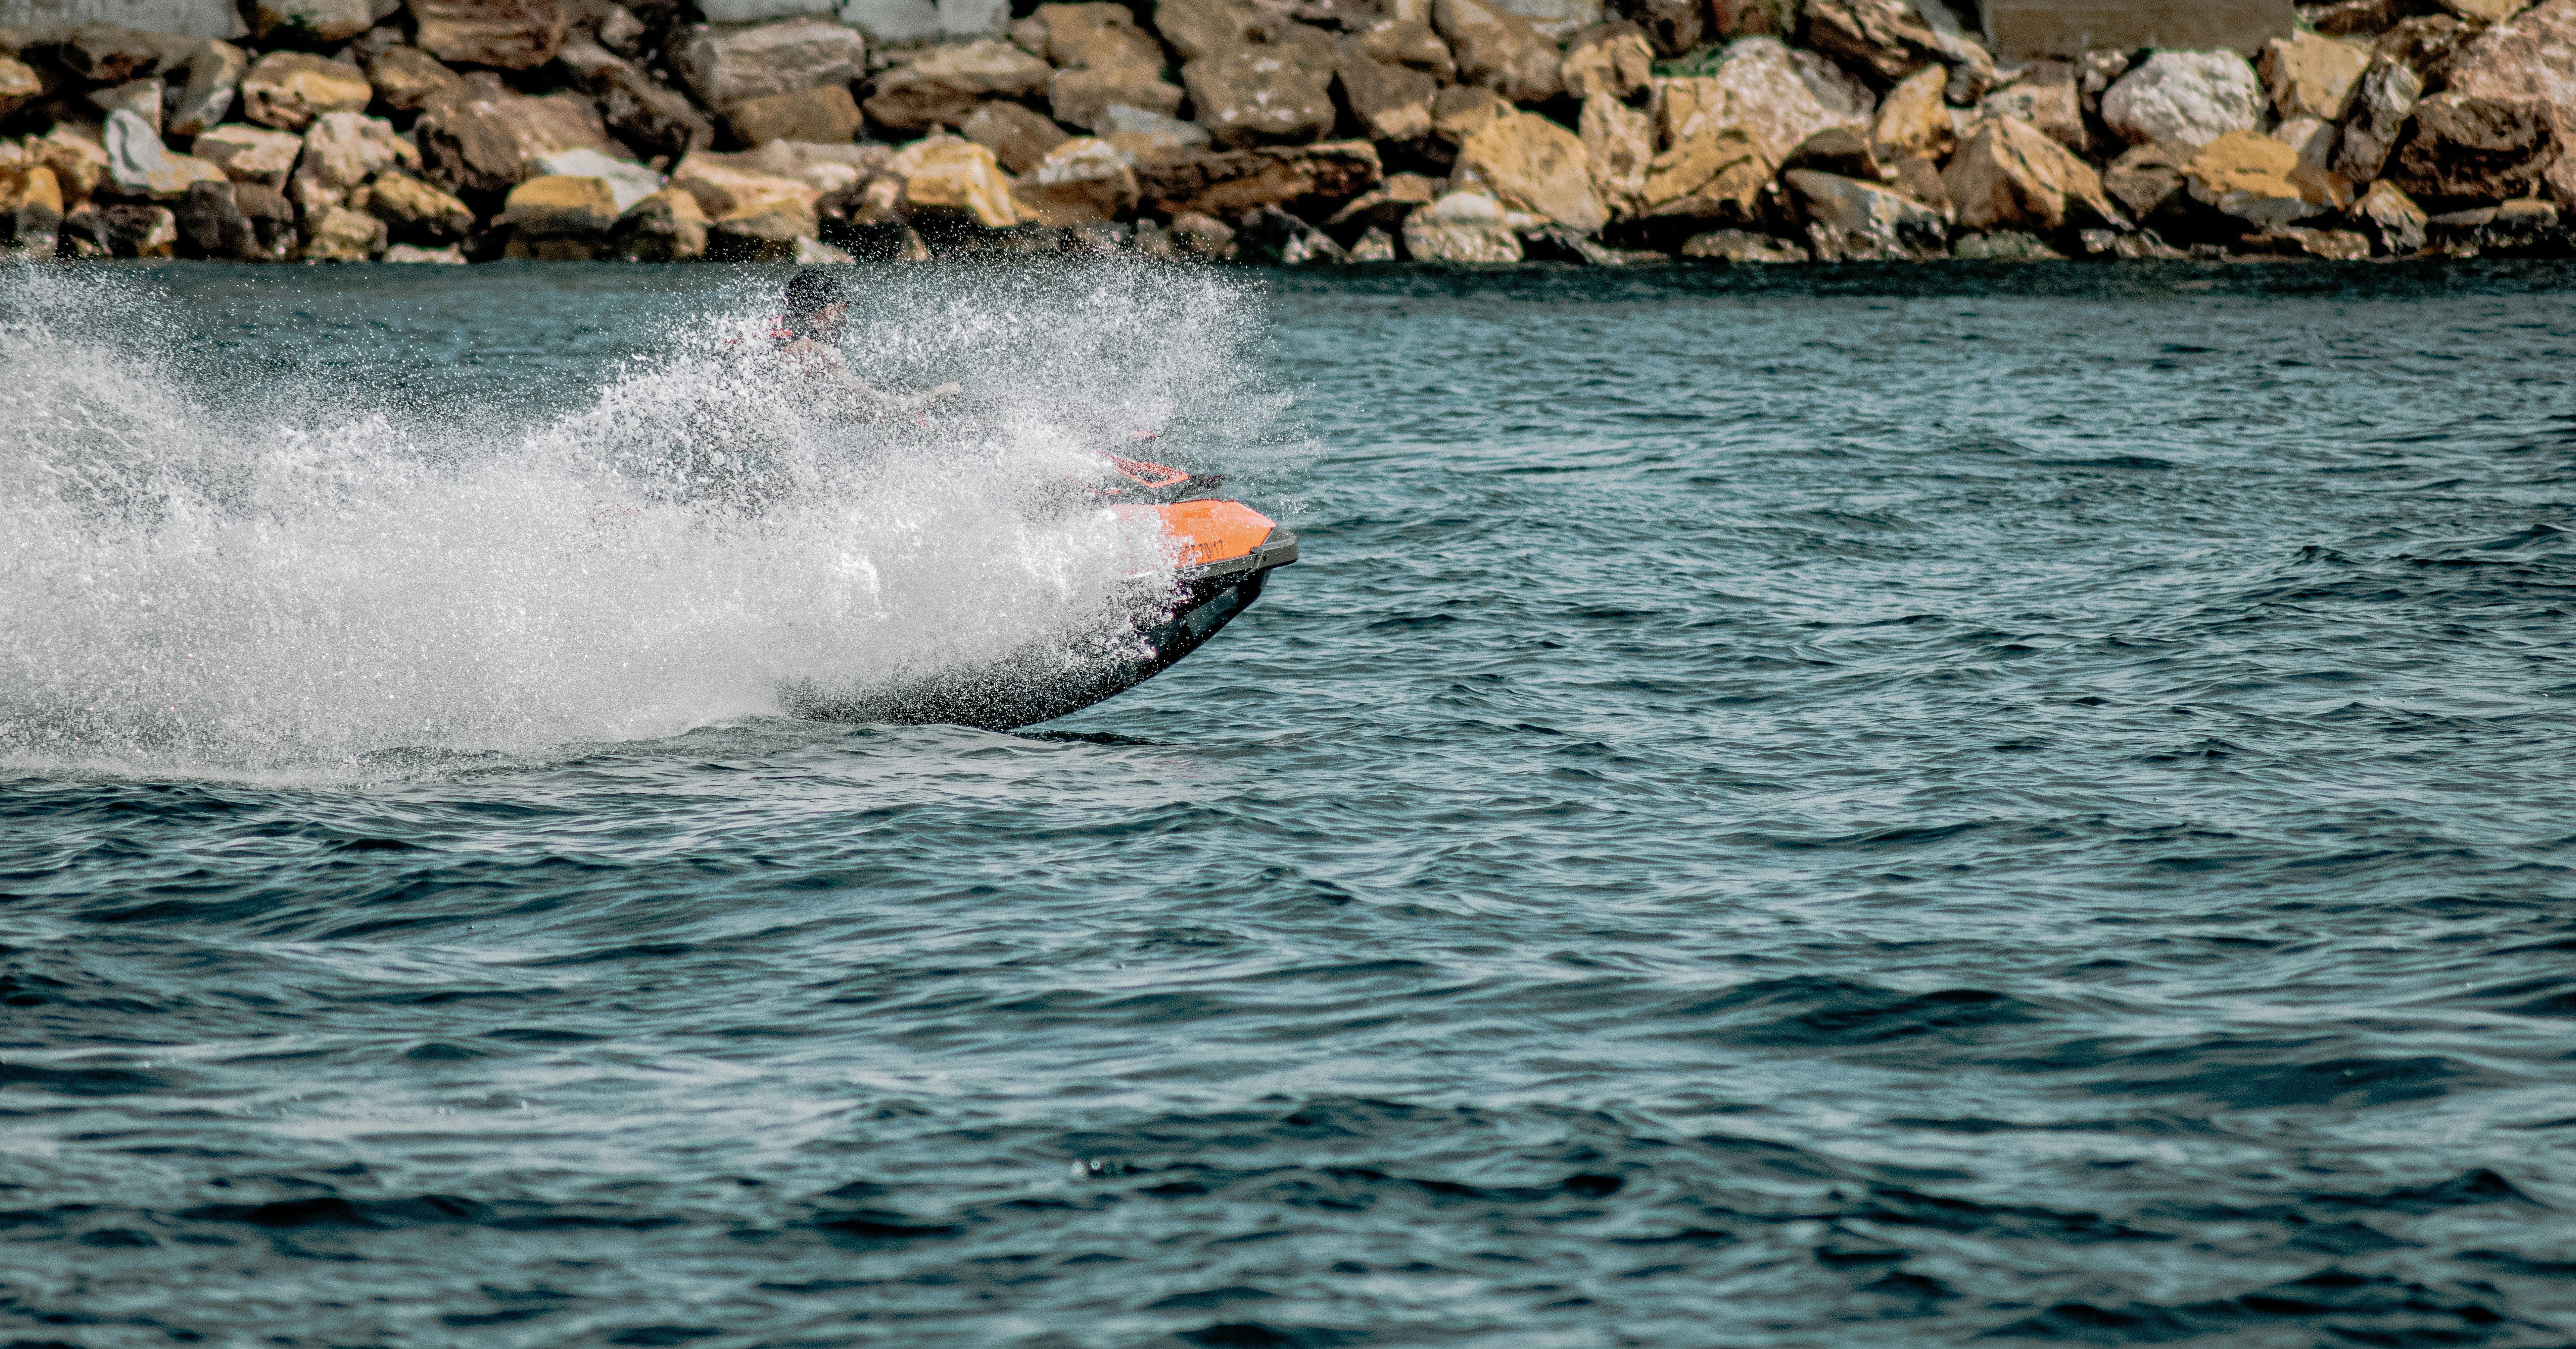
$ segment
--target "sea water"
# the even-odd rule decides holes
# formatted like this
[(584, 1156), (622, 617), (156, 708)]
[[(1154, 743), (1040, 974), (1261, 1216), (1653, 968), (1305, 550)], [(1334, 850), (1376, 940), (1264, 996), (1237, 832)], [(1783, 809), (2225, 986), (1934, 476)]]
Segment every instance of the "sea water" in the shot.
[[(2560, 1346), (2576, 1336), (2576, 534), (2576, 271), (2476, 263), (2394, 268), (2135, 267), (1276, 273), (1127, 265), (853, 269), (852, 369), (886, 387), (964, 383), (928, 420), (848, 418), (766, 354), (780, 273), (720, 268), (35, 269), (0, 279), (0, 1332), (70, 1345), (1915, 1345), (1997, 1343)], [(1077, 660), (1136, 638), (1111, 604), (1154, 541), (1051, 490), (1102, 449), (1201, 469), (1300, 534), (1304, 556), (1211, 645), (1129, 695), (1026, 733), (812, 724), (779, 715), (783, 680), (888, 681), (1050, 641)]]

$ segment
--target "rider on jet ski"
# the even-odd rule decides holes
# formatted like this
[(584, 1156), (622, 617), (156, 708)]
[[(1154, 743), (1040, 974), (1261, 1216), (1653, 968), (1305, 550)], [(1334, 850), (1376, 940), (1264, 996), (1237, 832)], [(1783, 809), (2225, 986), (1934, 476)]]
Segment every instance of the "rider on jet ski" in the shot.
[(852, 374), (838, 346), (850, 309), (840, 280), (823, 268), (807, 268), (790, 279), (783, 293), (787, 308), (782, 325), (771, 332), (778, 356), (807, 379), (854, 396), (867, 413), (877, 415), (914, 414), (962, 393), (962, 385), (947, 383), (903, 395), (884, 393)]

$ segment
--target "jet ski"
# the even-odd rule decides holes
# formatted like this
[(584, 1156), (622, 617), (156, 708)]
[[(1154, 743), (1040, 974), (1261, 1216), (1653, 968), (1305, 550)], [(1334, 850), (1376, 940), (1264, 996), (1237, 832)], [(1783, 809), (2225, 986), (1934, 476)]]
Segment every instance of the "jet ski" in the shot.
[(1222, 480), (1159, 464), (1101, 453), (1106, 472), (1077, 490), (1123, 519), (1153, 519), (1177, 568), (1177, 597), (1139, 613), (1142, 648), (1068, 669), (1061, 653), (1036, 646), (988, 667), (939, 674), (875, 689), (827, 693), (810, 684), (781, 689), (789, 715), (828, 721), (905, 725), (954, 724), (1005, 731), (1064, 716), (1108, 699), (1155, 676), (1196, 650), (1259, 598), (1270, 573), (1299, 559), (1296, 535), (1241, 502), (1209, 495)]

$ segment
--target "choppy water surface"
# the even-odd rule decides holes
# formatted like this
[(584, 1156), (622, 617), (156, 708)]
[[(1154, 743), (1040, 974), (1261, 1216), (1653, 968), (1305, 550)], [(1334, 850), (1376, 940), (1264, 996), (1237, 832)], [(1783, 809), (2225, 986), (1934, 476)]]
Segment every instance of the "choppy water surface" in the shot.
[[(967, 373), (976, 409), (848, 451), (723, 350), (759, 319), (741, 274), (601, 268), (16, 274), (0, 342), (0, 1331), (38, 1343), (396, 1345), (1919, 1345), (1996, 1342), (2556, 1346), (2576, 1338), (2576, 726), (2574, 272), (2178, 268), (1342, 277), (1096, 272), (871, 277), (867, 366), (895, 377)], [(774, 714), (779, 673), (828, 665), (856, 679), (963, 658), (1063, 619), (1124, 556), (1115, 529), (1011, 514), (1063, 451), (1149, 430), (1300, 530), (1307, 556), (1214, 645), (1140, 691), (1035, 734), (814, 726)], [(704, 455), (763, 466), (751, 499), (695, 489)]]

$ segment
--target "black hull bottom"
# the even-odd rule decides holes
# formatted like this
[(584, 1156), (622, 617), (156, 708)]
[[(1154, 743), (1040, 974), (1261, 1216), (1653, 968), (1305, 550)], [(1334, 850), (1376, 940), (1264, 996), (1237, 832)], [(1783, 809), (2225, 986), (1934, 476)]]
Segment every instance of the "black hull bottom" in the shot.
[(1169, 618), (1142, 634), (1152, 656), (1068, 673), (1057, 660), (1042, 651), (987, 667), (867, 692), (854, 697), (831, 696), (804, 684), (781, 691), (788, 714), (813, 720), (893, 725), (954, 724), (992, 730), (1009, 730), (1061, 717), (1108, 699), (1161, 673), (1202, 645), (1257, 599), (1275, 562), (1189, 577)]

